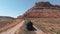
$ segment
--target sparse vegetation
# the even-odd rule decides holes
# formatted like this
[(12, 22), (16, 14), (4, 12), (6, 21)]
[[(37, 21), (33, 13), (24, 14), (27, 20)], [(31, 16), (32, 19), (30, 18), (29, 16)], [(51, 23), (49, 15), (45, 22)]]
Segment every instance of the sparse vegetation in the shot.
[(2, 19), (4, 20), (0, 20), (0, 28), (5, 27), (3, 26), (8, 25), (12, 23), (14, 21), (12, 20), (6, 20)]
[(1, 28), (0, 27), (0, 32), (6, 31), (6, 30), (11, 28), (20, 23), (23, 19), (15, 19), (17, 20), (13, 20), (10, 24), (5, 23), (8, 25), (6, 25)]
[(36, 19), (30, 20), (33, 22), (35, 26), (38, 26), (36, 27), (47, 33), (50, 32), (50, 33), (54, 33), (59, 34), (60, 30), (60, 25), (59, 27), (60, 23), (60, 18), (39, 18), (41, 19)]

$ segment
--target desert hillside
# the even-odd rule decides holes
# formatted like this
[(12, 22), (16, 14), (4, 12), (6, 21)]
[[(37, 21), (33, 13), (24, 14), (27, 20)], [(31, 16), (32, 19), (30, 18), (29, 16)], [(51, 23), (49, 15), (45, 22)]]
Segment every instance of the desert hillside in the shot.
[(47, 34), (60, 34), (60, 5), (54, 5), (48, 2), (39, 2), (35, 3), (35, 5), (24, 13), (23, 15), (18, 17), (19, 18), (26, 18), (27, 20), (27, 18), (31, 20), (36, 27), (40, 29)]
[[(39, 32), (42, 31), (43, 32), (43, 34), (60, 34), (60, 5), (54, 5), (48, 2), (37, 2), (37, 3), (36, 2), (34, 6), (26, 11), (23, 15), (18, 16), (17, 18), (12, 18), (12, 17), (4, 17), (2, 16), (2, 17), (0, 17), (0, 27), (1, 29), (0, 29), (0, 33), (1, 31), (4, 31), (4, 32), (1, 32), (5, 34), (5, 32), (12, 33), (11, 31), (13, 31), (13, 33), (15, 33), (15, 34), (18, 33), (18, 34), (24, 34), (25, 32), (30, 34), (31, 31), (27, 32), (25, 31), (25, 27), (24, 26), (26, 26), (24, 21), (25, 21), (25, 19), (28, 19), (31, 20), (31, 22), (34, 24), (34, 26), (36, 26), (37, 29), (41, 30), (37, 32), (40, 34)], [(22, 28), (19, 28), (21, 24), (20, 23), (23, 23), (23, 25)], [(36, 32), (32, 32), (31, 34), (36, 33)], [(16, 27), (18, 27), (18, 28), (16, 28)], [(16, 30), (14, 28), (16, 28)], [(17, 32), (15, 33), (15, 31)], [(7, 25), (5, 26), (5, 25)], [(15, 26), (17, 26), (15, 27)], [(19, 26), (19, 27), (18, 27)], [(18, 29), (18, 30), (17, 29)], [(17, 31), (16, 30), (17, 30)]]
[(60, 16), (60, 5), (53, 5), (48, 2), (40, 2), (36, 3), (33, 7), (26, 11), (27, 12), (22, 15), (23, 16), (18, 17), (18, 18), (22, 17), (23, 19), (23, 17), (30, 18), (59, 18)]
[(0, 16), (0, 33), (5, 31), (15, 26), (21, 22), (22, 20), (23, 19), (19, 19), (7, 16)]
[(0, 28), (4, 27), (4, 26), (12, 23), (15, 18), (6, 16), (0, 16)]
[(50, 34), (48, 33), (52, 34), (57, 33), (55, 34), (60, 34), (60, 18), (36, 18), (31, 20), (36, 27), (40, 29), (44, 32)]

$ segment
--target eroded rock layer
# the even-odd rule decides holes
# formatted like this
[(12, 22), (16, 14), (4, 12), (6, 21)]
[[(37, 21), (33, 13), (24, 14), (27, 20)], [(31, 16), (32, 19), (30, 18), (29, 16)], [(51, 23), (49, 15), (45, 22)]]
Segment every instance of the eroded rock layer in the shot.
[(34, 6), (27, 11), (26, 13), (21, 16), (17, 17), (20, 18), (59, 18), (60, 16), (60, 6), (58, 5), (52, 5), (51, 3), (47, 2), (39, 2), (34, 4), (36, 5)]

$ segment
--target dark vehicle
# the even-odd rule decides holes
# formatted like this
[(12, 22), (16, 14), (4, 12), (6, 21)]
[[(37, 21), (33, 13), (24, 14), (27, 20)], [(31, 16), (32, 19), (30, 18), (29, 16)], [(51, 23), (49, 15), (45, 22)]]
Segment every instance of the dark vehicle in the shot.
[(33, 24), (30, 20), (26, 20), (26, 27), (28, 31), (35, 31), (36, 30), (33, 26)]

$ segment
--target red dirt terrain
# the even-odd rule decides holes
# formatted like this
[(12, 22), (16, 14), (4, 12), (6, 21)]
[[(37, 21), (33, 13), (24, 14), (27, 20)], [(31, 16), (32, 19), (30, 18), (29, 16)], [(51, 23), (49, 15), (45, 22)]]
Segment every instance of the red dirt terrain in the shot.
[(52, 5), (51, 3), (47, 2), (39, 2), (35, 3), (35, 5), (33, 7), (26, 11), (26, 13), (25, 13), (21, 16), (17, 17), (20, 18), (27, 18), (31, 20), (35, 26), (47, 34), (60, 34), (60, 5)]
[[(9, 32), (10, 31), (10, 29), (12, 30), (13, 29), (15, 28), (18, 27), (16, 32), (15, 31), (13, 31), (15, 34), (25, 34), (26, 33), (26, 34), (60, 34), (60, 5), (54, 5), (48, 2), (37, 2), (37, 3), (35, 3), (35, 5), (33, 7), (26, 11), (23, 15), (17, 17), (17, 19), (13, 20), (13, 22), (11, 22), (12, 24), (5, 26), (2, 28), (0, 29), (0, 31), (5, 31), (4, 33), (6, 33), (7, 34), (7, 32)], [(21, 24), (20, 23), (23, 23), (21, 21), (25, 19), (30, 19), (34, 25), (35, 28), (37, 29), (37, 31), (34, 31), (32, 32), (32, 31), (26, 31), (25, 25), (23, 25), (21, 28), (18, 27), (18, 23), (20, 27)], [(6, 32), (6, 31), (8, 31)], [(24, 23), (25, 24), (25, 23)], [(3, 33), (3, 32), (2, 33)], [(10, 34), (10, 33), (9, 34)]]

